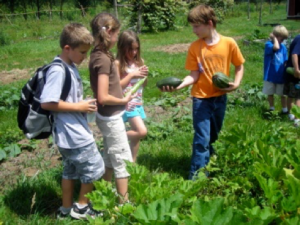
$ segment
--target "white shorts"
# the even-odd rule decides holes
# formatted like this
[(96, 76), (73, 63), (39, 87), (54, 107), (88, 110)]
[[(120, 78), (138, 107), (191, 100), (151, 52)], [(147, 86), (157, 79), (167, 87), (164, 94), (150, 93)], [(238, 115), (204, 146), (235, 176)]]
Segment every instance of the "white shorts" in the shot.
[(272, 95), (277, 94), (275, 95), (283, 96), (283, 92), (284, 84), (276, 84), (268, 81), (264, 81), (263, 88), (262, 92), (267, 95)]
[(133, 161), (131, 152), (126, 132), (125, 125), (123, 121), (122, 117), (116, 118), (112, 120), (103, 120), (96, 116), (96, 121), (97, 125), (101, 132), (103, 137), (104, 147), (103, 157), (104, 163), (106, 168), (112, 168), (114, 171), (115, 178), (125, 178), (130, 176), (126, 169), (126, 161)]

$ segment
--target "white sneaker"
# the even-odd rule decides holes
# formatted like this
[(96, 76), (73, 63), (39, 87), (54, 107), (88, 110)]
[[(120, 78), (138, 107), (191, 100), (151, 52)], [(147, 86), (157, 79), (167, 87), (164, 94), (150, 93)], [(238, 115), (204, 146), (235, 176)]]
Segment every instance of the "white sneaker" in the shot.
[(295, 127), (299, 127), (300, 125), (300, 119), (295, 119), (294, 121), (294, 125)]
[(288, 116), (291, 121), (295, 120), (295, 115), (291, 114), (288, 115)]

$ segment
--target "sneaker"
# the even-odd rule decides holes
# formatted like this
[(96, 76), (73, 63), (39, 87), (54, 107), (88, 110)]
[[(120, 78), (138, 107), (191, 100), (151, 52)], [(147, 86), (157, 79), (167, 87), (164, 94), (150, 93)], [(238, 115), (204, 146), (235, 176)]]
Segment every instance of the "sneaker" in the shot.
[(68, 217), (69, 217), (70, 213), (65, 213), (61, 211), (61, 208), (59, 208), (56, 213), (56, 218), (60, 220), (64, 219)]
[(292, 121), (295, 120), (295, 115), (291, 114), (288, 115), (289, 119), (290, 120)]
[(93, 209), (91, 204), (89, 204), (85, 207), (81, 209), (78, 208), (77, 204), (74, 204), (73, 208), (71, 210), (70, 214), (72, 218), (77, 219), (87, 219), (88, 215), (89, 216), (93, 219), (95, 219), (97, 217), (102, 217), (103, 215), (103, 213), (95, 210)]

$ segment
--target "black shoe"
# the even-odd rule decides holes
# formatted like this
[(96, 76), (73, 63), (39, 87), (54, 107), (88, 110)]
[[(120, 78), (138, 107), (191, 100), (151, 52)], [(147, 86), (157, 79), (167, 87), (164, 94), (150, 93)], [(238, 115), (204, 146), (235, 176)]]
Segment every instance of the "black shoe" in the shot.
[(93, 209), (91, 204), (89, 204), (85, 207), (81, 209), (78, 208), (77, 204), (74, 204), (73, 208), (71, 210), (70, 214), (72, 218), (77, 219), (87, 219), (88, 215), (89, 216), (93, 219), (95, 219), (97, 217), (102, 217), (103, 215), (103, 213), (95, 210)]
[(66, 213), (62, 212), (60, 208), (59, 208), (56, 213), (56, 218), (60, 220), (63, 219), (64, 219), (68, 217), (69, 217), (70, 213)]

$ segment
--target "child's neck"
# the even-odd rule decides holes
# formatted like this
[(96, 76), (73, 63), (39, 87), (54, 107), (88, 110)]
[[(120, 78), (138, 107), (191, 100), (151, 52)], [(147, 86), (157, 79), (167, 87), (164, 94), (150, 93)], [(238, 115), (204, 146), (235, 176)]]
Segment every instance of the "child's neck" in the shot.
[(127, 65), (130, 66), (135, 63), (135, 60), (128, 60), (130, 61), (126, 60)]
[(215, 29), (211, 31), (209, 35), (205, 38), (202, 39), (206, 42), (206, 44), (210, 46), (213, 45), (217, 44), (219, 42), (220, 38), (220, 37), (216, 30)]
[(63, 61), (69, 65), (72, 65), (72, 61), (63, 53), (62, 52), (59, 56)]

